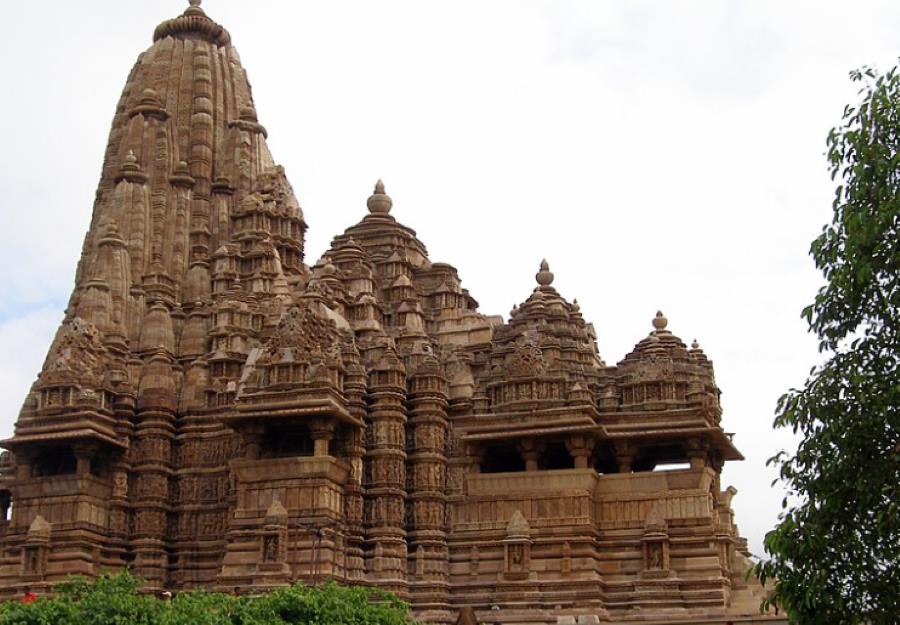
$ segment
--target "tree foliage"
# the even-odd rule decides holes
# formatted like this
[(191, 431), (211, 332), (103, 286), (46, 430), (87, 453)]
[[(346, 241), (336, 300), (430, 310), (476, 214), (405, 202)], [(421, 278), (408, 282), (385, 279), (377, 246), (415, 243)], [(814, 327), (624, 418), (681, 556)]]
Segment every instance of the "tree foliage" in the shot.
[(900, 287), (900, 84), (897, 67), (884, 74), (868, 68), (850, 73), (853, 81), (860, 84), (860, 105), (845, 107), (842, 124), (828, 134), (827, 154), (836, 188), (832, 221), (812, 243), (810, 253), (827, 281), (803, 314), (827, 358), (824, 364), (813, 369), (804, 387), (791, 390), (779, 400), (774, 426), (791, 428), (802, 437), (795, 455), (780, 453), (768, 461), (780, 468), (780, 479), (788, 490), (778, 526), (765, 537), (768, 558), (754, 569), (762, 580), (774, 580), (774, 593), (763, 607), (783, 609), (794, 623), (889, 624), (900, 620), (900, 429)]
[(141, 581), (127, 572), (116, 574), (105, 574), (92, 581), (77, 577), (58, 586), (53, 596), (42, 598), (28, 605), (14, 600), (0, 604), (0, 625), (295, 625), (412, 625), (407, 616), (408, 606), (389, 593), (365, 587), (342, 587), (330, 582), (321, 586), (295, 585), (257, 596), (239, 596), (198, 591), (176, 594), (170, 601), (161, 601), (152, 596), (137, 592)]

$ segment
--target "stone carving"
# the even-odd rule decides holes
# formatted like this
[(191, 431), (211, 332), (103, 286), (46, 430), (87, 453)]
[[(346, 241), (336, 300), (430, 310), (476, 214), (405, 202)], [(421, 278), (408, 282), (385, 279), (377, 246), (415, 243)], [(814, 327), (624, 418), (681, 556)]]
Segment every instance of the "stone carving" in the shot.
[(517, 343), (515, 347), (515, 351), (506, 358), (506, 373), (512, 377), (536, 377), (542, 375), (546, 369), (546, 363), (541, 350), (533, 341), (523, 336)]
[[(154, 589), (208, 588), (262, 590), (300, 580), (375, 584), (399, 592), (427, 622), (452, 623), (451, 606), (497, 604), (499, 621), (545, 622), (577, 596), (580, 608), (603, 620), (666, 620), (665, 606), (680, 605), (682, 621), (715, 613), (723, 622), (746, 588), (743, 544), (718, 477), (725, 462), (741, 458), (720, 426), (721, 408), (711, 362), (696, 343), (687, 348), (659, 312), (649, 333), (614, 367), (600, 359), (593, 327), (555, 287), (549, 264), (541, 261), (533, 291), (504, 319), (482, 313), (453, 266), (432, 260), (413, 230), (397, 221), (383, 181), (376, 183), (361, 220), (336, 237), (318, 263), (304, 263), (305, 220), (283, 169), (274, 164), (243, 68), (227, 33), (194, 0), (183, 14), (159, 24), (151, 50), (139, 58), (113, 123), (92, 221), (76, 276), (72, 305), (20, 415), (0, 468), (0, 504), (15, 510), (14, 520), (0, 523), (1, 552), (22, 561), (0, 569), (0, 598), (11, 598), (26, 582), (130, 565)], [(691, 461), (671, 479), (645, 479), (657, 463)], [(663, 512), (678, 521), (679, 541), (671, 544)], [(683, 563), (691, 585), (686, 593), (674, 581)], [(718, 557), (686, 547), (715, 544)], [(496, 279), (513, 279), (500, 262)], [(35, 519), (30, 530), (15, 519)]]
[(42, 383), (49, 384), (71, 377), (88, 386), (99, 386), (103, 381), (103, 372), (102, 365), (106, 350), (102, 342), (102, 334), (94, 325), (76, 317), (64, 323), (52, 347), (47, 359), (47, 363), (39, 378)]

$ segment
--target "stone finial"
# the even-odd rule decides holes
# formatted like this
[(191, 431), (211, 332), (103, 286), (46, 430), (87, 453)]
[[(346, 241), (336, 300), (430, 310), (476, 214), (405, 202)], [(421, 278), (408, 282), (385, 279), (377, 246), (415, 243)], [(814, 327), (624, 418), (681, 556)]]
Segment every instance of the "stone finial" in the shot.
[(661, 331), (666, 329), (668, 323), (667, 319), (661, 311), (657, 311), (656, 315), (652, 323), (656, 331)]
[(507, 536), (512, 537), (530, 537), (530, 526), (520, 510), (515, 510), (507, 525)]
[(202, 4), (202, 0), (188, 0), (190, 6), (193, 7), (198, 7)]
[(288, 512), (280, 501), (275, 499), (269, 507), (266, 513), (265, 521), (267, 525), (283, 525), (287, 524), (288, 518)]
[(371, 214), (387, 215), (390, 211), (392, 206), (392, 200), (385, 192), (385, 187), (383, 182), (380, 178), (376, 183), (374, 189), (374, 193), (367, 199), (367, 206)]
[(646, 517), (644, 526), (645, 532), (667, 532), (667, 524), (660, 511), (658, 506), (654, 505), (651, 509), (647, 517)]
[(692, 350), (696, 350), (700, 348), (699, 343), (697, 339), (696, 338), (692, 340), (691, 346)]
[(41, 515), (37, 515), (30, 525), (28, 532), (28, 540), (33, 541), (37, 540), (48, 541), (50, 537), (51, 530), (51, 526)]
[(549, 286), (553, 283), (554, 275), (549, 269), (549, 265), (546, 259), (541, 261), (539, 272), (535, 276), (537, 283), (541, 286)]

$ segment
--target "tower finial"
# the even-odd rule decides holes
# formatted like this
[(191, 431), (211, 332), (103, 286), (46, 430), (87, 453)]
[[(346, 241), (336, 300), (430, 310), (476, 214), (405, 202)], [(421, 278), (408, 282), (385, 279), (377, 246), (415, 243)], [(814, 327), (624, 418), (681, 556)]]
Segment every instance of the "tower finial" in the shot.
[(555, 276), (549, 269), (549, 265), (546, 259), (542, 259), (540, 266), (540, 269), (535, 278), (538, 284), (543, 287), (551, 285)]
[(190, 6), (193, 7), (199, 7), (201, 4), (202, 0), (188, 0)]
[(386, 215), (390, 212), (392, 205), (392, 200), (385, 192), (385, 187), (382, 180), (379, 178), (375, 185), (374, 192), (368, 199), (367, 204), (370, 213), (375, 214)]
[(660, 331), (664, 330), (667, 326), (668, 320), (661, 311), (657, 311), (656, 315), (652, 323), (656, 331)]

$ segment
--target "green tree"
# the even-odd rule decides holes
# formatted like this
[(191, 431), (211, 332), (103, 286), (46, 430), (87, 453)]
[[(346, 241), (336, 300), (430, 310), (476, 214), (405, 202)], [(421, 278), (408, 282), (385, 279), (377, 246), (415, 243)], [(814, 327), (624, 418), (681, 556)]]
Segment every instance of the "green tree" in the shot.
[(827, 281), (803, 315), (819, 339), (826, 363), (813, 369), (804, 387), (787, 392), (778, 402), (775, 427), (790, 427), (802, 437), (795, 455), (780, 453), (768, 461), (779, 467), (780, 479), (788, 490), (778, 526), (765, 537), (768, 558), (754, 568), (760, 579), (774, 581), (774, 591), (763, 607), (782, 609), (796, 624), (891, 624), (900, 622), (900, 421), (900, 287), (900, 76), (896, 67), (884, 75), (868, 68), (850, 73), (852, 81), (860, 84), (860, 105), (845, 107), (842, 124), (828, 134), (827, 155), (836, 185), (832, 221), (812, 243), (810, 253)]
[(257, 596), (236, 596), (199, 591), (176, 594), (170, 601), (160, 601), (151, 596), (139, 594), (140, 580), (129, 573), (105, 574), (92, 581), (77, 577), (56, 587), (54, 594), (29, 604), (11, 601), (0, 604), (0, 625), (342, 625), (413, 625), (407, 616), (408, 606), (389, 593), (366, 587), (343, 587), (333, 583), (316, 586), (295, 585)]

